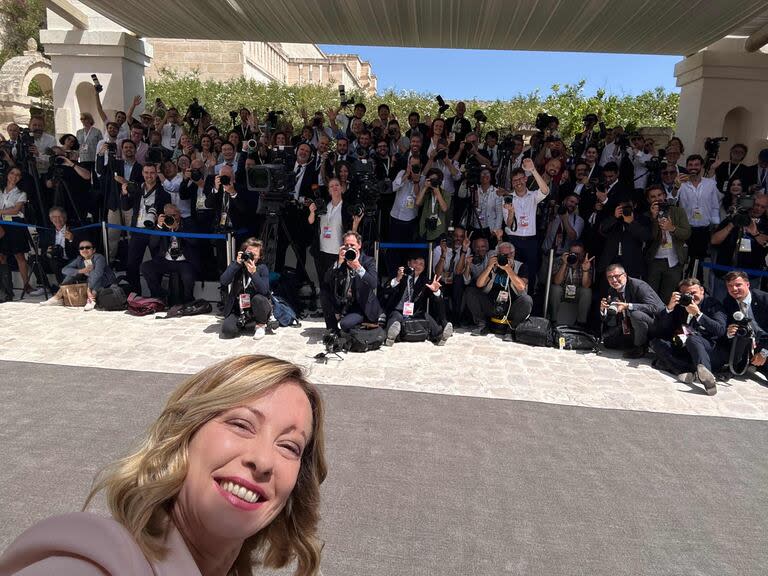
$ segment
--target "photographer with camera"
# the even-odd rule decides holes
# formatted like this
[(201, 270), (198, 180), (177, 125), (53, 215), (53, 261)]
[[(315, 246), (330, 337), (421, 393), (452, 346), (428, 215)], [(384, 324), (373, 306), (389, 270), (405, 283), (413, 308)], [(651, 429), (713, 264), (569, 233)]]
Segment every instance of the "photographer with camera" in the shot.
[(452, 232), (449, 230), (434, 247), (432, 260), (433, 264), (432, 274), (440, 277), (447, 309), (446, 313), (455, 325), (459, 322), (465, 285), (462, 271), (459, 270), (459, 263), (466, 258), (469, 252), (471, 240), (468, 236), (466, 231), (461, 225), (457, 225)]
[(728, 294), (723, 303), (727, 318), (726, 339), (721, 339), (719, 345), (723, 357), (728, 359), (730, 371), (737, 375), (743, 373), (748, 364), (768, 378), (768, 331), (768, 293), (751, 288), (748, 275), (742, 271), (731, 271), (726, 274), (724, 278)]
[(190, 230), (192, 225), (190, 200), (185, 198), (181, 198), (179, 192), (183, 177), (174, 161), (168, 160), (163, 163), (158, 169), (158, 177), (164, 190), (170, 195), (172, 204), (176, 206), (180, 211), (185, 229)]
[[(571, 147), (573, 157), (578, 158), (583, 157), (588, 146), (592, 145), (597, 147), (601, 141), (605, 139), (606, 135), (606, 128), (604, 123), (595, 113), (589, 113), (583, 117), (583, 130), (575, 136)], [(599, 125), (599, 130), (595, 130), (595, 125)]]
[(442, 187), (448, 194), (451, 199), (454, 196), (457, 182), (461, 180), (462, 175), (457, 162), (448, 157), (448, 148), (446, 140), (440, 140), (435, 148), (433, 148), (428, 156), (428, 160), (424, 168), (424, 172), (427, 173), (434, 168), (438, 169), (442, 174)]
[(67, 224), (67, 214), (63, 208), (55, 206), (49, 210), (49, 220), (54, 228), (38, 228), (38, 236), (39, 248), (42, 259), (43, 268), (45, 272), (55, 274), (57, 282), (61, 283), (64, 278), (62, 269), (78, 255), (78, 245), (79, 239)]
[(375, 292), (378, 285), (378, 276), (374, 259), (362, 252), (362, 236), (349, 230), (343, 237), (343, 245), (339, 248), (336, 263), (325, 272), (321, 292), (321, 302), (327, 330), (331, 333), (338, 334), (340, 329), (346, 332), (363, 323), (377, 324), (382, 313), (381, 307)]
[(190, 168), (183, 172), (181, 182), (178, 190), (179, 198), (183, 201), (189, 202), (190, 210), (190, 223), (188, 229), (204, 233), (208, 233), (214, 229), (214, 211), (206, 205), (206, 200), (215, 183), (215, 176), (211, 176), (210, 180), (206, 179), (203, 160), (195, 159), (191, 161)]
[(646, 191), (646, 197), (650, 207), (649, 213), (651, 224), (651, 237), (646, 246), (647, 274), (647, 282), (663, 301), (668, 300), (677, 287), (681, 279), (687, 255), (687, 247), (686, 242), (690, 236), (691, 231), (685, 212), (682, 208), (667, 203), (663, 185), (655, 184), (648, 187)]
[[(515, 248), (511, 243), (503, 242), (497, 246), (497, 250), (486, 254), (487, 264), (477, 277), (474, 286), (468, 286), (465, 291), (466, 305), (470, 312), (475, 326), (471, 332), (474, 337), (487, 334), (487, 323), (492, 317), (502, 319), (507, 326), (513, 330), (531, 314), (533, 299), (527, 294), (528, 282), (528, 269), (525, 264), (515, 259)], [(511, 340), (511, 334), (507, 334), (505, 340)]]
[[(768, 253), (768, 217), (766, 213), (768, 206), (768, 194), (758, 194), (751, 196), (747, 194), (739, 194), (730, 206), (726, 217), (712, 234), (711, 243), (715, 247), (714, 262), (718, 265), (740, 269), (764, 270)], [(726, 291), (723, 279), (725, 272), (713, 269), (712, 288), (712, 295), (720, 300), (726, 297)], [(736, 178), (732, 183), (732, 187), (740, 185), (740, 181)], [(761, 277), (753, 277), (752, 281), (759, 285)]]
[[(467, 229), (475, 232), (477, 237), (481, 236), (495, 242), (499, 236), (499, 231), (503, 232), (504, 219), (502, 195), (498, 193), (498, 189), (491, 184), (492, 178), (490, 170), (484, 167), (479, 170), (479, 184), (468, 186), (469, 198), (469, 204), (466, 209), (466, 214), (458, 220), (467, 224)], [(521, 168), (518, 173), (518, 178), (526, 178)]]
[(649, 333), (656, 315), (662, 311), (664, 304), (648, 284), (638, 278), (629, 277), (622, 264), (612, 264), (607, 267), (605, 274), (609, 286), (608, 295), (600, 300), (600, 312), (602, 319), (602, 341), (606, 348), (624, 349), (623, 357), (635, 359), (646, 355)]
[(651, 341), (650, 347), (656, 355), (655, 367), (675, 374), (678, 380), (687, 384), (692, 384), (696, 378), (703, 384), (708, 395), (715, 395), (717, 390), (713, 373), (721, 367), (725, 360), (717, 347), (717, 342), (725, 335), (727, 318), (721, 303), (713, 297), (705, 295), (705, 291), (699, 280), (694, 277), (680, 281), (678, 290), (671, 294), (666, 308), (657, 315), (655, 326), (657, 337)]
[(426, 177), (416, 196), (416, 205), (422, 209), (419, 221), (419, 237), (429, 242), (433, 242), (445, 234), (449, 225), (450, 214), (451, 194), (443, 187), (444, 177), (443, 172), (437, 168), (432, 168), (426, 172)]
[[(122, 159), (122, 153), (118, 141), (119, 127), (117, 123), (109, 121), (106, 125), (106, 135), (96, 144), (96, 158), (95, 173), (99, 176), (103, 173), (111, 160)], [(111, 173), (112, 171), (107, 168), (106, 172)]]
[(750, 185), (754, 184), (758, 189), (764, 193), (768, 193), (768, 147), (760, 151), (758, 155), (758, 162), (754, 165), (750, 167), (747, 173), (747, 181)]
[(79, 146), (79, 163), (93, 173), (98, 149), (98, 144), (102, 139), (102, 132), (94, 126), (95, 122), (92, 114), (88, 112), (81, 112), (80, 119), (83, 127), (77, 131), (76, 136)]
[(627, 200), (615, 205), (610, 215), (606, 215), (600, 222), (599, 231), (604, 240), (598, 262), (597, 270), (606, 270), (609, 264), (621, 263), (631, 276), (640, 278), (645, 276), (645, 260), (643, 252), (644, 243), (650, 241), (652, 237), (650, 218), (635, 211), (635, 207), (631, 201)]
[(688, 241), (689, 251), (689, 264), (686, 273), (687, 277), (693, 276), (693, 269), (697, 259), (699, 262), (698, 271), (696, 275), (699, 279), (703, 279), (703, 268), (701, 264), (708, 255), (710, 240), (710, 227), (720, 225), (720, 198), (715, 180), (711, 178), (702, 178), (702, 170), (705, 162), (700, 155), (691, 155), (686, 160), (686, 166), (687, 174), (679, 174), (677, 180), (680, 184), (679, 198), (678, 205), (684, 209), (691, 226), (691, 235)]
[[(405, 135), (402, 134), (399, 122), (395, 119), (390, 119), (386, 126), (387, 131), (383, 140), (387, 143), (388, 151), (388, 155), (391, 157), (404, 153), (408, 150), (410, 143), (411, 130)], [(425, 132), (420, 134), (426, 135), (426, 125), (424, 126)]]
[(29, 132), (33, 139), (32, 143), (28, 147), (29, 154), (36, 159), (36, 166), (39, 173), (41, 174), (47, 171), (50, 166), (51, 149), (58, 145), (54, 136), (45, 132), (45, 119), (41, 116), (31, 116), (29, 123)]
[[(387, 318), (386, 327), (387, 338), (383, 345), (391, 347), (401, 335), (406, 342), (410, 338), (421, 339), (417, 334), (426, 328), (426, 338), (437, 345), (444, 345), (446, 341), (453, 333), (453, 325), (445, 320), (444, 301), (441, 290), (440, 277), (435, 275), (429, 283), (429, 272), (425, 270), (425, 260), (421, 254), (410, 257), (405, 267), (399, 267), (396, 276), (390, 282), (391, 293), (388, 299), (386, 307)], [(427, 309), (427, 301), (430, 305), (429, 313)]]
[(737, 143), (730, 147), (729, 162), (719, 162), (712, 166), (714, 170), (714, 177), (716, 181), (718, 190), (725, 194), (728, 190), (729, 185), (733, 180), (738, 179), (743, 183), (749, 182), (749, 167), (744, 162), (748, 149), (746, 145), (741, 143)]
[[(103, 193), (103, 200), (106, 210), (108, 223), (119, 225), (129, 225), (132, 220), (133, 214), (132, 207), (122, 207), (122, 185), (130, 183), (131, 188), (137, 190), (143, 183), (143, 167), (136, 159), (136, 148), (133, 140), (123, 140), (120, 147), (122, 151), (122, 159), (112, 159), (104, 166), (100, 161), (95, 165), (101, 180)], [(122, 233), (119, 229), (108, 229), (109, 252), (113, 259), (117, 256), (117, 244)], [(112, 171), (108, 171), (111, 165)]]
[[(183, 304), (194, 301), (194, 286), (196, 279), (200, 276), (201, 265), (195, 239), (179, 237), (175, 235), (169, 236), (159, 236), (153, 235), (149, 237), (150, 251), (153, 255), (152, 259), (141, 264), (141, 272), (145, 279), (152, 297), (164, 299), (168, 296), (163, 290), (161, 284), (163, 275), (170, 273), (177, 273), (181, 280)], [(177, 233), (183, 232), (183, 224), (181, 212), (177, 206), (169, 203), (163, 207), (163, 213), (158, 215), (156, 229), (166, 232)]]
[(582, 328), (586, 327), (589, 317), (589, 313), (592, 301), (593, 267), (594, 255), (590, 258), (582, 242), (574, 241), (570, 246), (567, 252), (562, 253), (554, 264), (549, 296), (549, 308), (552, 320), (557, 323), (560, 310), (561, 303), (575, 303), (577, 307), (576, 325)]
[(666, 162), (661, 165), (660, 177), (661, 175), (661, 181), (660, 185), (662, 186), (666, 196), (666, 200), (668, 204), (677, 206), (679, 199), (679, 182), (677, 182), (678, 174), (676, 166), (668, 162)]
[(243, 192), (242, 187), (237, 180), (232, 166), (224, 164), (217, 175), (207, 177), (204, 190), (206, 208), (212, 210), (213, 220), (213, 230), (236, 230), (244, 224), (244, 215), (245, 211), (244, 200), (241, 194)]
[(260, 261), (263, 250), (262, 241), (252, 237), (244, 241), (241, 245), (236, 258), (221, 275), (220, 282), (222, 287), (229, 287), (223, 310), (224, 319), (220, 331), (221, 338), (234, 338), (250, 324), (255, 323), (254, 339), (259, 340), (265, 336), (272, 309), (268, 266)]
[(465, 117), (466, 111), (466, 105), (462, 100), (454, 106), (455, 115), (445, 120), (445, 130), (448, 135), (449, 149), (449, 153), (452, 157), (458, 150), (460, 145), (472, 131), (472, 127), (470, 121)]
[(60, 146), (54, 146), (51, 150), (51, 168), (43, 177), (46, 188), (53, 191), (52, 198), (54, 205), (63, 206), (72, 216), (71, 220), (74, 226), (83, 225), (89, 212), (95, 212), (91, 187), (92, 174), (88, 168), (79, 164), (71, 158), (77, 155)]
[[(410, 157), (406, 169), (399, 172), (393, 183), (393, 189), (395, 193), (395, 200), (390, 213), (389, 234), (388, 241), (395, 243), (410, 243), (416, 239), (419, 223), (419, 206), (416, 199), (422, 192), (422, 161), (415, 155)], [(393, 276), (400, 262), (399, 256), (394, 249), (387, 252), (387, 261), (389, 273)]]
[[(121, 204), (120, 209), (125, 213), (129, 211), (132, 215), (130, 226), (151, 229), (156, 229), (158, 214), (162, 214), (165, 205), (171, 203), (170, 195), (162, 188), (158, 179), (156, 167), (150, 163), (142, 167), (143, 184), (139, 185), (132, 182), (123, 183), (121, 189)], [(150, 242), (150, 236), (132, 231), (128, 244), (126, 267), (126, 279), (134, 292), (141, 294), (140, 269), (147, 248), (150, 247), (150, 251), (154, 257)], [(124, 154), (128, 151), (124, 148)]]
[(565, 196), (556, 211), (556, 215), (549, 226), (542, 244), (542, 251), (545, 255), (554, 248), (556, 258), (565, 253), (570, 252), (573, 243), (579, 241), (584, 230), (584, 221), (578, 214), (579, 196), (572, 192)]
[(172, 152), (177, 146), (180, 140), (182, 134), (186, 132), (180, 118), (178, 110), (174, 107), (170, 107), (165, 114), (161, 131), (161, 140), (160, 145), (165, 149)]

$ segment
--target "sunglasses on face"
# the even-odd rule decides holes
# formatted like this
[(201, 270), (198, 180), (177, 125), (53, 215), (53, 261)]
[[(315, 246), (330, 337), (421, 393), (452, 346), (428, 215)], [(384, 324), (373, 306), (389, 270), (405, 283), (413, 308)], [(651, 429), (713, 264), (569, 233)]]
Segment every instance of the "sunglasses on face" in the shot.
[(93, 246), (81, 246), (80, 245), (79, 250), (92, 250), (93, 248)]

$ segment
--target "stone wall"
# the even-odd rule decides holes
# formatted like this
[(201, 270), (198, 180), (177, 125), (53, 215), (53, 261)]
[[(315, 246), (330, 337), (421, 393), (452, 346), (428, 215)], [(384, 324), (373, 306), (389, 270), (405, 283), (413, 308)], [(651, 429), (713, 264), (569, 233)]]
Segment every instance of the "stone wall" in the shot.
[(146, 73), (147, 79), (157, 79), (163, 68), (171, 69), (181, 74), (192, 73), (198, 73), (201, 80), (211, 80), (222, 81), (244, 75), (244, 65), (243, 42), (237, 41), (217, 41), (173, 39), (160, 39), (154, 38), (146, 40), (152, 45), (154, 56)]

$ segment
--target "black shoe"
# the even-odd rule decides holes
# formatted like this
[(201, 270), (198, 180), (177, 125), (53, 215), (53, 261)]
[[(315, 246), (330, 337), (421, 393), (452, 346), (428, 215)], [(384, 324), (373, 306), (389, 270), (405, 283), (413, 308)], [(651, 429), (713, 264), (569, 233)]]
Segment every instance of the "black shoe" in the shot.
[(703, 364), (697, 364), (696, 373), (700, 382), (704, 385), (707, 395), (714, 396), (717, 392), (716, 381), (715, 377), (710, 370), (706, 368)]
[(472, 329), (471, 334), (473, 336), (482, 336), (486, 334), (487, 334), (488, 330), (485, 324), (478, 324)]
[(515, 340), (513, 333), (509, 332), (508, 331), (502, 338), (502, 340), (505, 342), (514, 342)]
[(624, 352), (622, 356), (626, 359), (637, 359), (641, 358), (645, 356), (647, 352), (647, 346), (636, 346), (629, 349)]

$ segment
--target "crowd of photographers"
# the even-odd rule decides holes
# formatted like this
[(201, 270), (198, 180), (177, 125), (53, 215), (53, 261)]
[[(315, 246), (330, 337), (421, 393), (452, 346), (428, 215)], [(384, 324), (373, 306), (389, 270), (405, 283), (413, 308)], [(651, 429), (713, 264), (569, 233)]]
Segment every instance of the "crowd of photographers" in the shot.
[[(309, 115), (301, 111), (305, 124), (296, 132), (278, 110), (259, 115), (244, 107), (230, 113), (231, 125), (216, 127), (207, 111), (195, 99), (183, 114), (158, 99), (150, 111), (135, 115), (143, 100), (137, 96), (128, 110), (109, 118), (101, 107), (98, 80), (94, 80), (101, 130), (91, 113), (81, 113), (82, 129), (57, 139), (46, 132), (43, 118), (33, 117), (25, 129), (11, 123), (0, 149), (3, 184), (0, 211), (4, 222), (38, 223), (42, 233), (35, 239), (22, 227), (0, 226), (2, 258), (19, 269), (25, 293), (34, 294), (28, 257), (62, 283), (73, 281), (62, 270), (90, 247), (110, 255), (110, 262), (99, 266), (100, 283), (123, 269), (130, 290), (141, 293), (143, 276), (151, 296), (165, 298), (164, 275), (179, 277), (182, 301), (192, 301), (195, 280), (219, 281), (222, 287), (223, 333), (231, 337), (251, 323), (261, 338), (272, 317), (270, 279), (291, 277), (286, 297), (301, 307), (299, 293), (316, 297), (310, 277), (318, 278), (321, 309), (330, 335), (364, 326), (381, 326), (387, 342), (423, 338), (441, 345), (462, 323), (478, 336), (495, 329), (509, 339), (533, 312), (602, 336), (606, 346), (625, 349), (626, 357), (643, 357), (651, 343), (659, 362), (688, 380), (695, 376), (712, 390), (710, 374), (738, 360), (715, 352), (746, 331), (758, 343), (768, 325), (757, 311), (768, 248), (768, 149), (759, 152), (757, 165), (745, 165), (746, 145), (731, 145), (726, 162), (718, 157), (722, 138), (706, 139), (704, 155), (686, 154), (683, 142), (673, 137), (662, 149), (641, 134), (608, 127), (593, 113), (583, 118), (583, 128), (569, 143), (560, 138), (558, 118), (540, 113), (528, 142), (520, 135), (484, 131), (485, 115), (479, 109), (469, 116), (463, 101), (451, 107), (438, 97), (439, 114), (433, 119), (412, 111), (402, 125), (384, 103), (373, 114), (341, 93), (341, 105)], [(241, 247), (230, 265), (225, 240), (198, 236), (231, 233)], [(93, 222), (110, 223), (105, 247), (99, 230), (71, 231)], [(768, 348), (749, 349), (749, 362), (762, 367)], [(734, 305), (751, 323), (721, 316)], [(77, 271), (80, 278), (96, 274), (92, 259)], [(286, 252), (295, 252), (296, 272), (286, 273)], [(681, 370), (680, 358), (694, 359), (690, 370)]]

